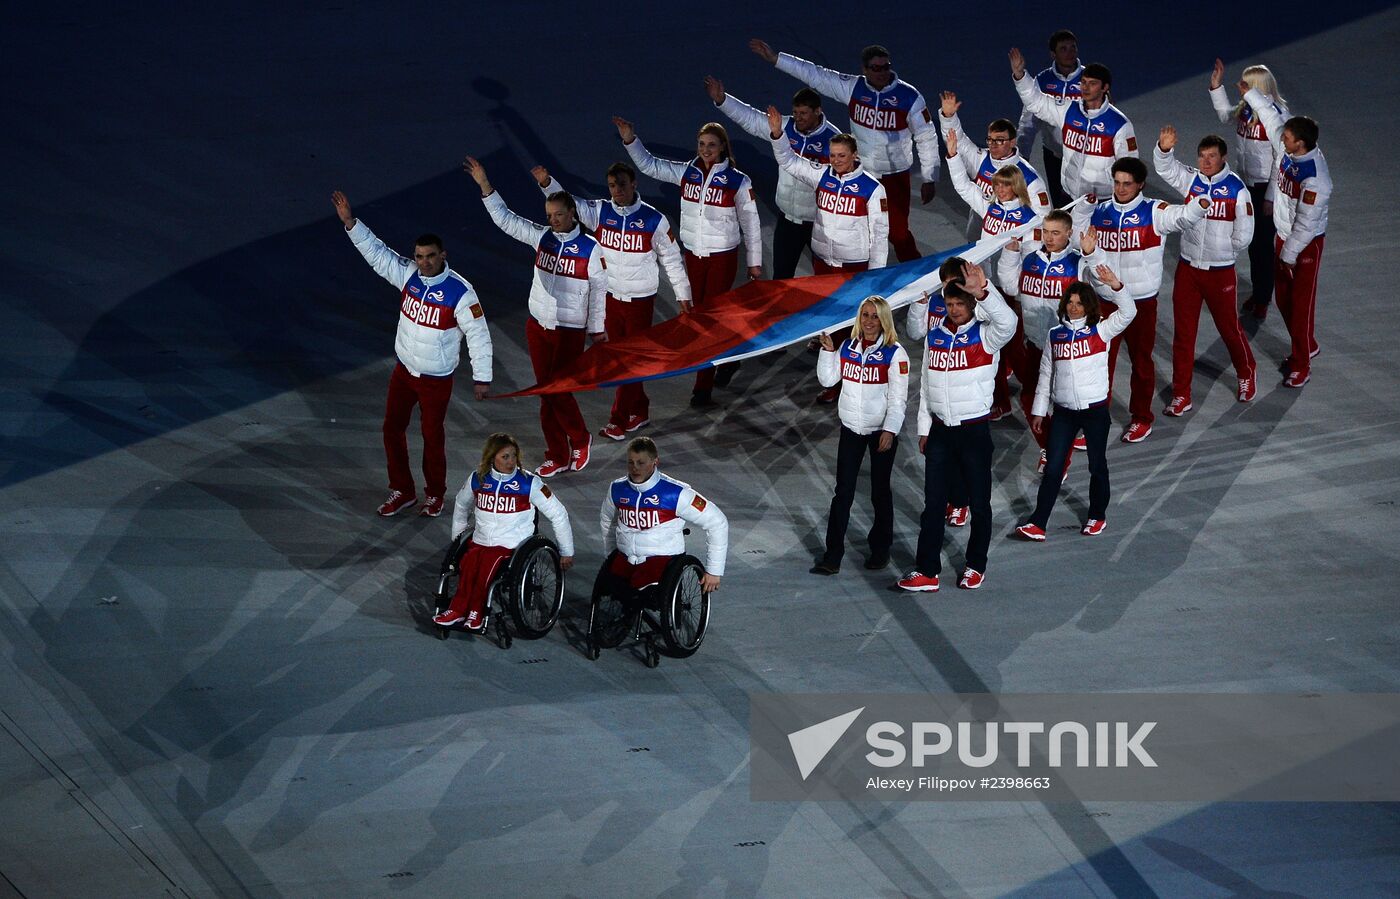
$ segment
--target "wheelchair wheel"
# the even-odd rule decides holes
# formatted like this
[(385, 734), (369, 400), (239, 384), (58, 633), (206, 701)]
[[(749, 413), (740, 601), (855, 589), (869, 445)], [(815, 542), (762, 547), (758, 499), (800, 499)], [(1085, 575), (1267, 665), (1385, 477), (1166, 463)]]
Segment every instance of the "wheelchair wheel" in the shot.
[(514, 553), (507, 571), (502, 598), (518, 635), (526, 639), (537, 639), (546, 635), (556, 623), (562, 606), (564, 582), (558, 549), (550, 540), (534, 536), (521, 545)]
[(709, 596), (702, 591), (701, 582), (704, 570), (698, 559), (689, 555), (681, 555), (668, 564), (661, 580), (659, 589), (661, 634), (670, 653), (679, 657), (689, 657), (701, 646), (707, 624), (709, 611)]
[(629, 597), (613, 594), (611, 586), (611, 580), (607, 573), (608, 564), (606, 560), (594, 581), (588, 629), (589, 658), (597, 658), (596, 650), (602, 648), (614, 648), (621, 644), (635, 628), (640, 610), (635, 603), (629, 601)]

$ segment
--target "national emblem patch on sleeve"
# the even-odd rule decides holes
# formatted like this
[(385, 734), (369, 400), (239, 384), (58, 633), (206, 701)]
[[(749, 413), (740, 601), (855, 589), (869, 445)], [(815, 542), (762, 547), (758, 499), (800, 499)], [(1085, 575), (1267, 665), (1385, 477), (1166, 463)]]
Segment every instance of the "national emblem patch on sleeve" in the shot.
[(1137, 143), (1135, 137), (1129, 137), (1127, 140), (1127, 149), (1132, 152), (1135, 152), (1137, 149)]
[(932, 123), (932, 117), (930, 112), (927, 107), (922, 111), (922, 115), (926, 123)]
[(882, 198), (880, 204), (880, 210), (883, 212), (888, 212), (888, 198)]
[(1040, 204), (1045, 205), (1049, 205), (1049, 198), (1047, 193), (1043, 192), (1039, 192), (1038, 196)]
[(1316, 204), (1317, 195), (1315, 191), (1311, 190), (1305, 190), (1302, 195), (1301, 201), (1305, 204), (1312, 205)]
[(484, 315), (484, 311), (482, 307), (478, 302), (470, 305), (470, 311), (473, 318), (482, 318)]
[(698, 512), (703, 512), (707, 506), (707, 502), (701, 495), (696, 494), (693, 499), (691, 504)]
[(552, 498), (552, 492), (550, 488), (547, 484), (541, 484), (541, 492), (545, 498)]
[(1249, 215), (1253, 215), (1252, 203), (1246, 201), (1246, 211)]
[(899, 370), (901, 375), (907, 375), (909, 371), (909, 364), (907, 360), (901, 360), (899, 363)]

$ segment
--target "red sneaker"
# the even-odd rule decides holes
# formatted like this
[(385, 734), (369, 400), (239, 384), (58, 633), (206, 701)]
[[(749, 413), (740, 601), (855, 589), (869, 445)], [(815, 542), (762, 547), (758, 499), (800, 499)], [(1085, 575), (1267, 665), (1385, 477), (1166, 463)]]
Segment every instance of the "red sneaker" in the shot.
[(385, 502), (378, 507), (377, 514), (383, 517), (391, 517), (417, 503), (416, 495), (409, 495), (397, 490), (392, 490)]
[(1087, 451), (1087, 441), (1085, 436), (1081, 434), (1074, 439), (1073, 446), (1073, 450), (1082, 452)]
[(1283, 386), (1296, 389), (1304, 386), (1310, 379), (1310, 373), (1291, 371), (1286, 378), (1282, 381)]
[(591, 449), (591, 436), (587, 443), (581, 448), (575, 448), (571, 454), (571, 461), (569, 467), (571, 471), (580, 471), (584, 469), (589, 462)]
[(432, 518), (438, 517), (442, 514), (444, 507), (444, 497), (438, 497), (428, 496), (420, 510), (419, 515)]
[(599, 434), (615, 441), (621, 441), (625, 439), (625, 429), (613, 423), (611, 423), (600, 429)]
[(1163, 410), (1163, 414), (1174, 417), (1179, 417), (1190, 411), (1193, 407), (1192, 403), (1189, 397), (1181, 396), (1174, 396), (1169, 403)]
[(1139, 443), (1145, 440), (1152, 432), (1152, 426), (1144, 422), (1131, 422), (1121, 437), (1121, 441), (1127, 443)]
[(1015, 532), (1023, 538), (1031, 541), (1042, 542), (1046, 540), (1046, 534), (1044, 530), (1038, 526), (1028, 522), (1017, 527)]
[(896, 582), (900, 589), (911, 592), (937, 592), (939, 588), (939, 579), (937, 575), (931, 577), (914, 570)]
[(536, 474), (543, 478), (550, 478), (567, 469), (566, 465), (547, 459), (540, 464), (536, 470)]
[(629, 416), (624, 430), (628, 433), (633, 432), (649, 424), (649, 417), (634, 416)]
[(962, 527), (966, 525), (970, 516), (970, 507), (965, 506), (955, 507), (949, 504), (945, 509), (945, 518), (948, 525), (954, 527)]
[(1237, 401), (1247, 403), (1254, 399), (1256, 392), (1256, 383), (1253, 377), (1238, 379)]
[(959, 589), (975, 590), (982, 586), (984, 579), (984, 574), (975, 570), (970, 568), (966, 568), (963, 573), (957, 585)]
[(445, 627), (455, 626), (465, 621), (467, 619), (461, 614), (448, 609), (434, 616), (433, 621), (437, 625)]
[(1098, 519), (1089, 519), (1081, 530), (1082, 534), (1088, 536), (1097, 536), (1102, 534), (1106, 529), (1106, 520)]

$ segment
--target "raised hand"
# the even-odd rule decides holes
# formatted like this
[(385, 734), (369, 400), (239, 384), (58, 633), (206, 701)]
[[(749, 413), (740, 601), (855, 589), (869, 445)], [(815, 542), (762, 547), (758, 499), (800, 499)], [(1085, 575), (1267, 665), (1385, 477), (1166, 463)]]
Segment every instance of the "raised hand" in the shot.
[(956, 158), (958, 151), (957, 147), (958, 143), (956, 131), (950, 130), (946, 136), (947, 155), (950, 160)]
[(332, 200), (338, 216), (348, 231), (351, 228), (355, 225), (355, 218), (352, 213), (350, 202), (343, 192), (337, 190), (332, 193)]
[(1158, 146), (1165, 152), (1171, 152), (1177, 141), (1177, 136), (1176, 129), (1171, 125), (1166, 125), (1161, 128), (1159, 133)]
[(749, 50), (771, 64), (776, 64), (779, 55), (764, 41), (758, 38), (754, 38), (749, 40)]
[(1098, 240), (1097, 229), (1093, 225), (1089, 225), (1080, 236), (1080, 246), (1083, 256), (1088, 256), (1094, 253), (1098, 247)]
[(1249, 83), (1242, 79), (1237, 83), (1237, 87), (1242, 98), (1246, 94), (1247, 94), (1251, 87)]
[(941, 107), (940, 109), (941, 115), (945, 118), (951, 118), (957, 114), (958, 110), (962, 104), (958, 101), (955, 93), (950, 91), (945, 91), (940, 94)]
[(962, 280), (964, 288), (970, 293), (980, 296), (987, 286), (988, 281), (984, 271), (981, 266), (973, 263), (965, 263), (962, 267)]
[(531, 174), (541, 188), (547, 187), (551, 180), (551, 176), (545, 167), (541, 166), (535, 166), (530, 169)]
[(612, 116), (612, 122), (617, 129), (620, 137), (624, 144), (629, 144), (635, 140), (636, 136), (635, 127), (633, 123), (619, 116)]
[(828, 333), (823, 332), (819, 337), (820, 345), (823, 350), (831, 352), (835, 350), (834, 341)]
[(1008, 56), (1014, 80), (1019, 80), (1025, 73), (1025, 60), (1021, 52), (1018, 48), (1012, 47), (1008, 54)]
[(1095, 273), (1101, 282), (1112, 289), (1116, 291), (1122, 288), (1123, 284), (1111, 267), (1106, 264), (1101, 264), (1095, 267)]
[(770, 136), (775, 139), (781, 137), (783, 133), (782, 113), (775, 106), (770, 105), (767, 110), (767, 119), (769, 124)]
[(1213, 90), (1220, 88), (1223, 82), (1225, 67), (1222, 58), (1217, 58), (1214, 63), (1210, 77), (1210, 89)]
[(709, 96), (715, 105), (721, 105), (725, 100), (726, 93), (724, 85), (722, 81), (712, 76), (707, 75), (704, 80), (704, 83)]
[(479, 186), (482, 192), (482, 197), (487, 196), (493, 191), (483, 165), (475, 158), (469, 155), (464, 158), (463, 168)]

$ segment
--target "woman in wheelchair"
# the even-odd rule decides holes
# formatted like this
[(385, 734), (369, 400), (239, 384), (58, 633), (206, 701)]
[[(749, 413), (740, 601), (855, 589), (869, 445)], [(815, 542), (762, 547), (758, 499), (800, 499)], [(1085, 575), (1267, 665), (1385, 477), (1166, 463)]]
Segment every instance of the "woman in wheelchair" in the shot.
[(718, 506), (685, 484), (658, 471), (659, 456), (654, 441), (643, 436), (629, 442), (627, 455), (628, 475), (613, 482), (600, 510), (607, 570), (618, 586), (638, 590), (658, 582), (670, 559), (685, 552), (685, 526), (688, 522), (704, 529), (707, 541), (707, 558), (701, 584), (704, 594), (717, 591), (724, 571), (728, 538), (728, 521)]
[(449, 607), (433, 618), (435, 624), (446, 627), (464, 623), (468, 630), (479, 631), (484, 624), (489, 585), (497, 571), (518, 547), (535, 535), (535, 510), (541, 511), (550, 520), (559, 548), (561, 569), (568, 570), (573, 564), (573, 540), (567, 509), (538, 475), (524, 469), (519, 443), (508, 433), (494, 433), (487, 438), (479, 465), (456, 497), (453, 515), (453, 538), (459, 538), (476, 518), (466, 552), (461, 558), (457, 589)]

